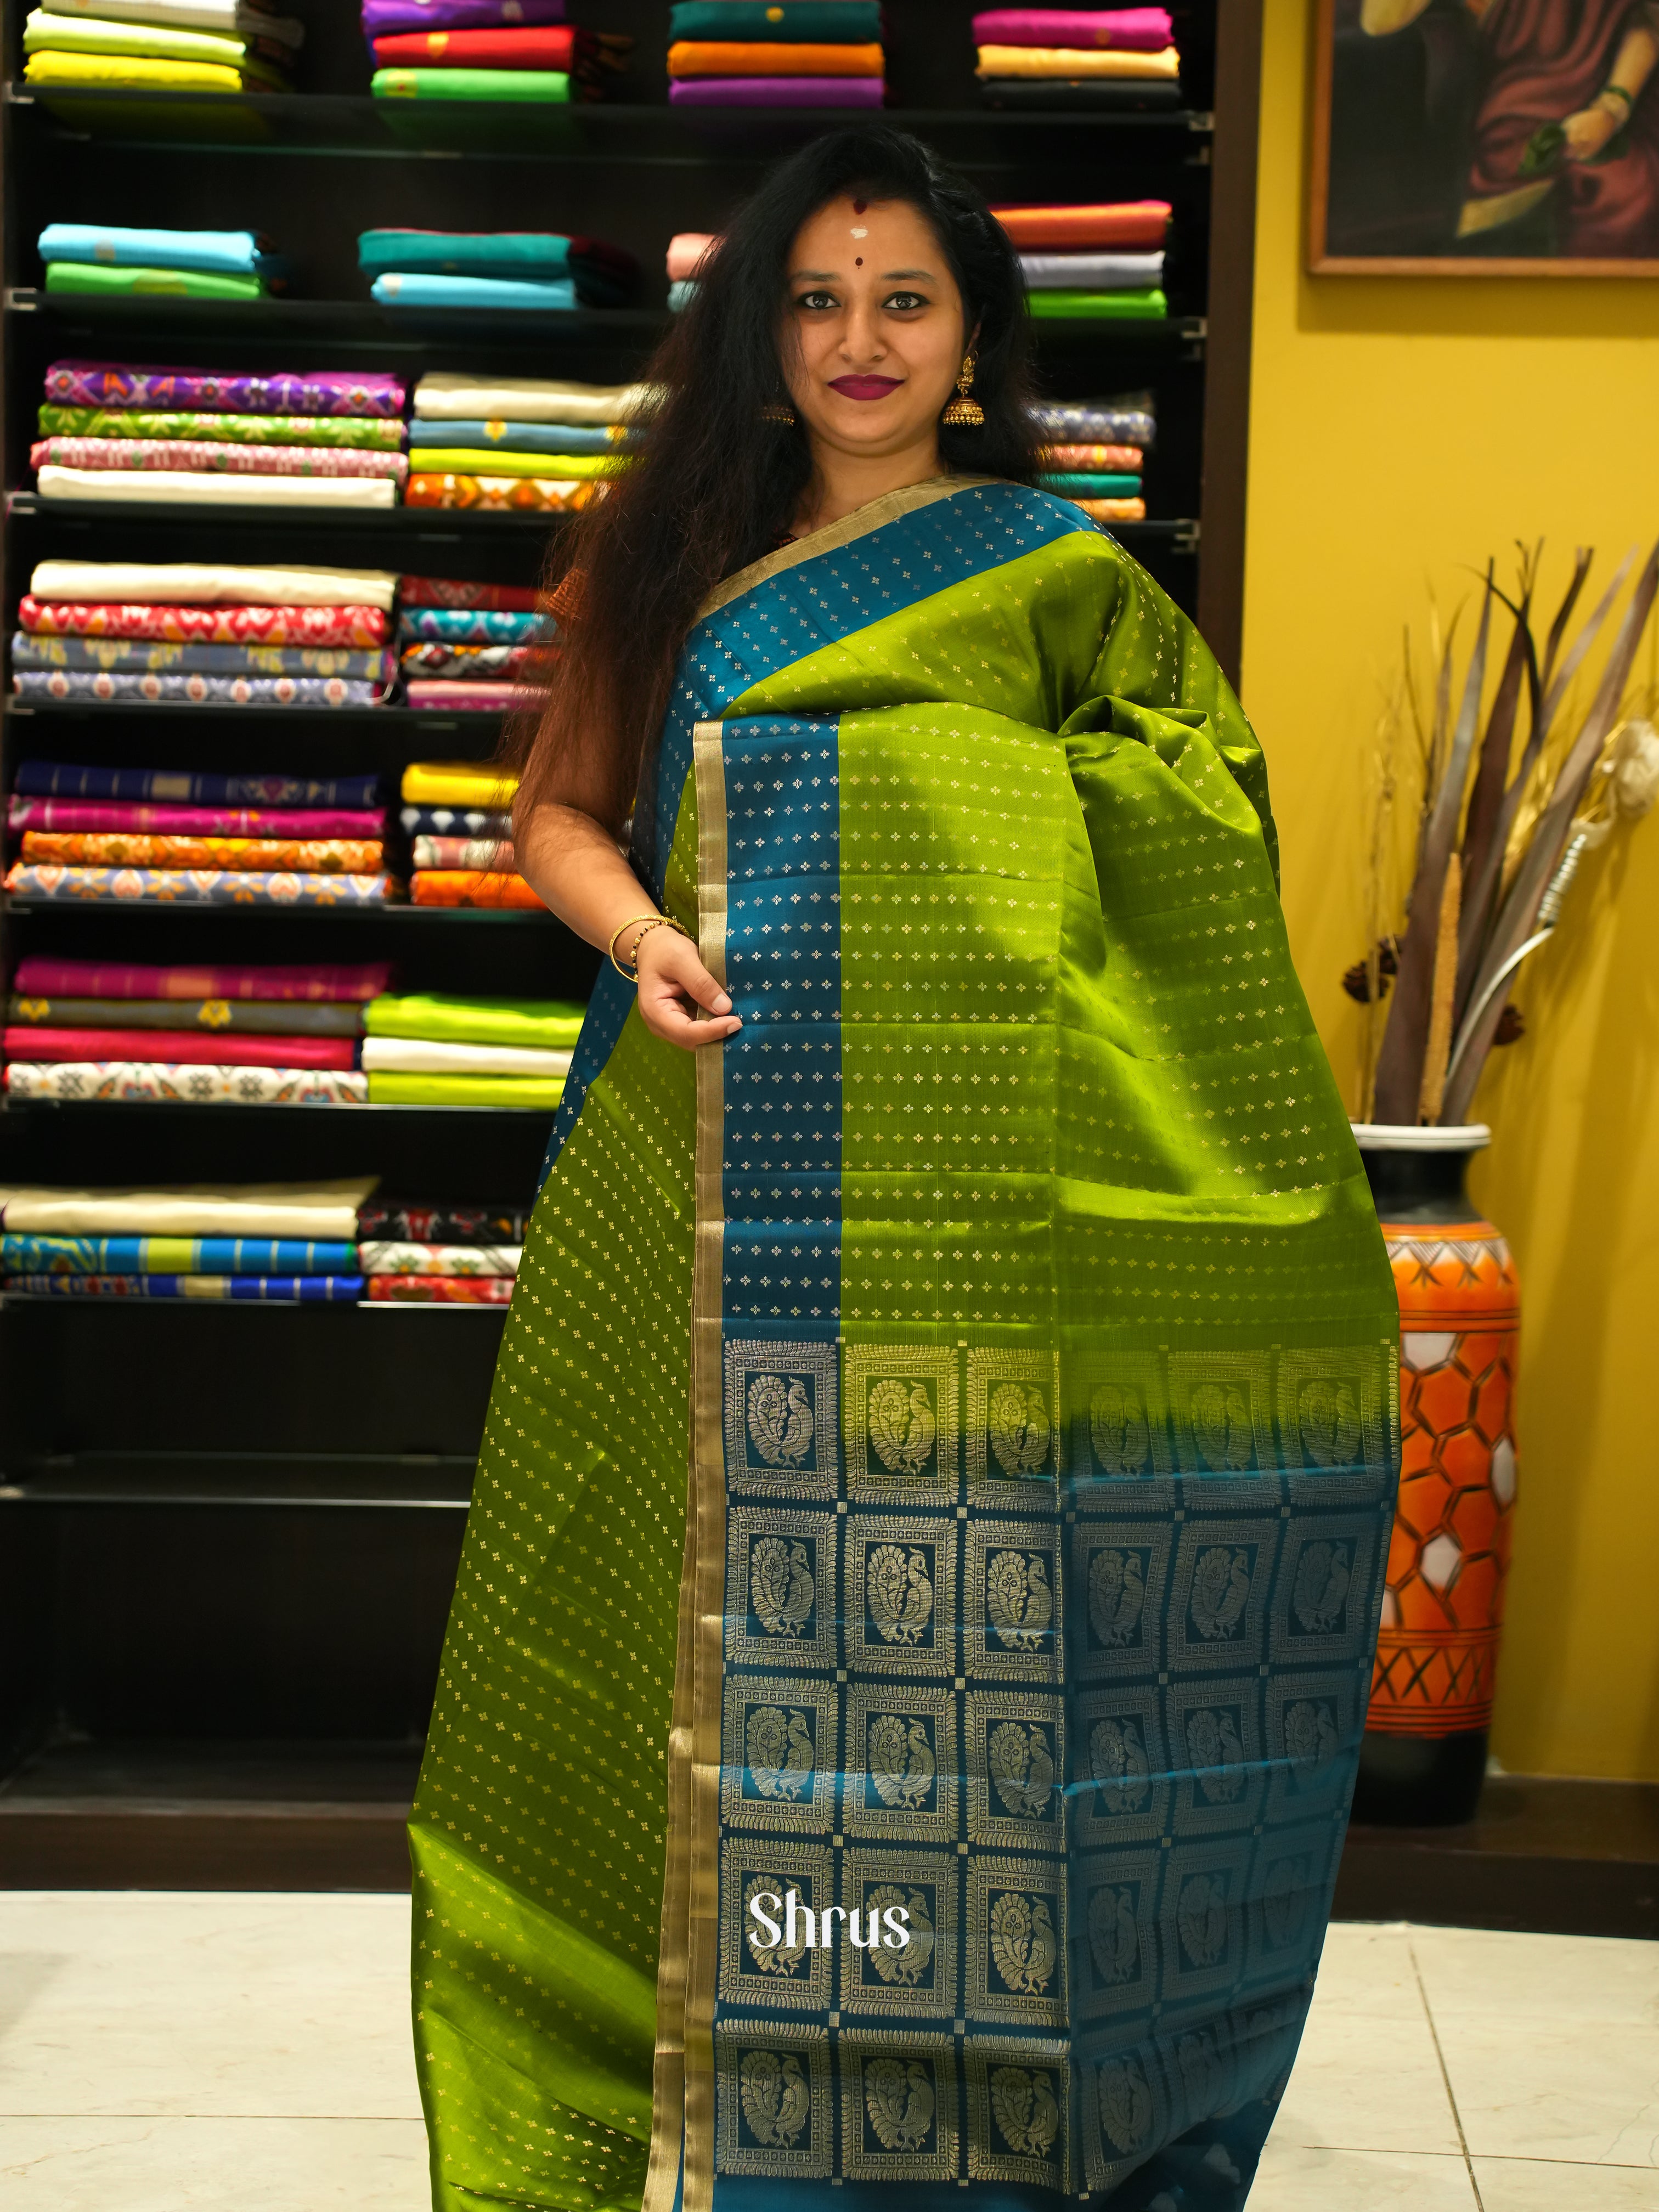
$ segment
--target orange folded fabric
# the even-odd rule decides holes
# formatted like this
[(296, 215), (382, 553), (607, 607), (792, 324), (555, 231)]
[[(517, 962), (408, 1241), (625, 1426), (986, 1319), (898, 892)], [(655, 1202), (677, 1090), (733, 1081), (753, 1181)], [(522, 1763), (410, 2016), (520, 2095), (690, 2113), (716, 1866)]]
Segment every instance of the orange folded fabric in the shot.
[(1171, 204), (1156, 199), (1132, 203), (994, 208), (991, 211), (1015, 246), (1026, 250), (1102, 247), (1156, 248), (1164, 244)]
[[(1099, 499), (1080, 498), (1070, 501), (1092, 519), (1104, 523), (1142, 521), (1146, 519), (1146, 502), (1140, 498), (1113, 498)], [(419, 882), (418, 876), (412, 880)]]
[(669, 46), (668, 71), (672, 77), (781, 76), (882, 76), (884, 52), (879, 42), (862, 45), (684, 40)]
[[(579, 512), (605, 490), (604, 479), (570, 481), (551, 479), (416, 471), (410, 477), (404, 493), (404, 506), (497, 511)], [(480, 461), (487, 461), (487, 454), (480, 453)]]
[(1136, 446), (1116, 444), (1054, 444), (1042, 448), (1042, 463), (1046, 471), (1100, 473), (1140, 473), (1144, 461), (1143, 449)]
[(410, 878), (410, 900), (416, 906), (498, 908), (545, 912), (544, 903), (526, 879), (519, 875), (474, 870), (426, 870), (416, 872)]

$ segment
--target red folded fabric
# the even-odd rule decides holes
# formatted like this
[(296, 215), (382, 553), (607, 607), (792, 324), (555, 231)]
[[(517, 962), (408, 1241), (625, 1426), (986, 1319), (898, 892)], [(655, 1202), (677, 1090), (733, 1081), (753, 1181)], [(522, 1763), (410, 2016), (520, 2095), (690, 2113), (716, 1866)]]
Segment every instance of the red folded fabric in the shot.
[(246, 645), (371, 647), (386, 642), (390, 619), (383, 611), (369, 607), (335, 606), (185, 605), (104, 603), (84, 604), (41, 601), (32, 595), (25, 595), (19, 606), (19, 625), (28, 635), (91, 636), (173, 642), (232, 643)]
[(378, 37), (371, 42), (379, 65), (465, 68), (509, 68), (568, 72), (584, 40), (574, 25), (530, 28), (468, 29), (398, 33)]
[(204, 1034), (198, 1031), (93, 1030), (11, 1026), (0, 1034), (0, 1048), (8, 1060), (43, 1062), (101, 1060), (350, 1070), (357, 1064), (355, 1039), (233, 1032)]
[(404, 574), (399, 580), (398, 594), (403, 605), (507, 611), (535, 611), (539, 601), (535, 588)]
[(512, 1277), (441, 1277), (384, 1273), (368, 1276), (368, 1298), (373, 1302), (418, 1303), (504, 1305), (510, 1302), (515, 1279)]
[(1013, 245), (1024, 250), (1104, 247), (1153, 248), (1164, 245), (1172, 206), (1158, 199), (1128, 203), (994, 208), (991, 211)]

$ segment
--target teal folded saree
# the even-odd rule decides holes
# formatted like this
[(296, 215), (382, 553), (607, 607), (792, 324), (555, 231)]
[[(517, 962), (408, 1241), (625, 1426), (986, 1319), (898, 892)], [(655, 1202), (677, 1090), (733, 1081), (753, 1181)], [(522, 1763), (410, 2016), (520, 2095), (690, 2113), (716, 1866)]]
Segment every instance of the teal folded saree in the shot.
[(1310, 2003), (1363, 1729), (1397, 1463), (1395, 1300), (1363, 1170), (1288, 954), (1261, 751), (1193, 626), (1109, 536), (1060, 499), (1004, 483), (951, 478), (890, 495), (732, 578), (690, 633), (645, 806), (651, 896), (691, 931), (744, 1018), (739, 1036), (692, 1057), (650, 1036), (621, 977), (602, 969), (576, 1050), (508, 1316), (414, 1817), (416, 2034), (438, 2212), (528, 2205), (558, 2212), (1057, 2212), (1065, 2200), (1234, 2212), (1247, 2194)]

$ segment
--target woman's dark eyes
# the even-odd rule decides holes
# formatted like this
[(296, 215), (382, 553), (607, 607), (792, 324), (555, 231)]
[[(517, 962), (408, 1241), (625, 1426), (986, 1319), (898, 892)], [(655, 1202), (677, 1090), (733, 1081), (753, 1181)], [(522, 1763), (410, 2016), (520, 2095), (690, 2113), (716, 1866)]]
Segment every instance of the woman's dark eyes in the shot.
[[(908, 313), (925, 307), (930, 303), (923, 295), (906, 290), (890, 294), (882, 303), (884, 308), (893, 312)], [(840, 304), (835, 294), (822, 290), (813, 290), (797, 296), (795, 304), (798, 309), (811, 312), (823, 312), (832, 310)]]

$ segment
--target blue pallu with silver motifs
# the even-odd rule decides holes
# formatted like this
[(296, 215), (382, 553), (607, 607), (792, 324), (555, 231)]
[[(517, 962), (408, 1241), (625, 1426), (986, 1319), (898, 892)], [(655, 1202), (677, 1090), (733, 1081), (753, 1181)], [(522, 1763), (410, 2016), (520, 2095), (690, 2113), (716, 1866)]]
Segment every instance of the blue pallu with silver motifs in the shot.
[[(652, 895), (696, 933), (744, 1027), (693, 1065), (647, 1036), (619, 978), (602, 976), (574, 1058), (510, 1316), (416, 1820), (417, 2021), (440, 2212), (483, 2202), (646, 2212), (1048, 2212), (1081, 2201), (1138, 2212), (1240, 2212), (1295, 2052), (1313, 1985), (1364, 1724), (1397, 1462), (1394, 1291), (1362, 1169), (1288, 957), (1261, 751), (1202, 641), (1141, 569), (1064, 501), (1011, 485), (949, 482), (895, 495), (733, 578), (688, 637), (659, 755)], [(772, 1941), (754, 1908), (793, 1893), (797, 1924)]]

